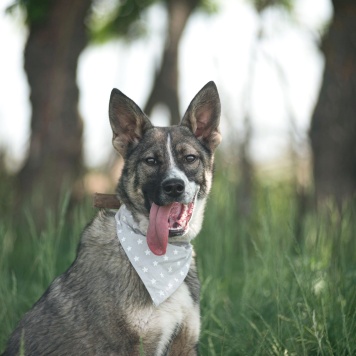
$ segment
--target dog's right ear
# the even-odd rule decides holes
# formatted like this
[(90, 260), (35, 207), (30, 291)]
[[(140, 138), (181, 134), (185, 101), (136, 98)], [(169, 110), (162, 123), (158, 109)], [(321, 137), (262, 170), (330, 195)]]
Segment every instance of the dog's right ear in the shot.
[(109, 114), (110, 122), (113, 133), (113, 145), (118, 152), (124, 157), (127, 151), (127, 148), (131, 145), (136, 145), (142, 137), (145, 131), (153, 126), (147, 117), (142, 111), (137, 104), (117, 89), (113, 89), (111, 93), (109, 107)]

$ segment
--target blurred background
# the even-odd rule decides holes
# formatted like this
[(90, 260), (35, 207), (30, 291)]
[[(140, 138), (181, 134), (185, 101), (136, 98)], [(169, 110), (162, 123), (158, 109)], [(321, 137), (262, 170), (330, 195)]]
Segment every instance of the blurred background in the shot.
[(73, 194), (79, 196), (85, 191), (110, 191), (118, 174), (111, 142), (111, 133), (107, 116), (108, 100), (111, 89), (117, 87), (141, 106), (157, 125), (178, 123), (194, 94), (209, 80), (215, 80), (220, 93), (223, 107), (222, 126), (224, 141), (220, 154), (225, 164), (236, 165), (237, 180), (243, 185), (241, 200), (247, 206), (253, 177), (293, 179), (301, 191), (312, 188), (318, 199), (332, 198), (341, 201), (354, 193), (356, 184), (355, 93), (354, 37), (356, 25), (353, 16), (356, 6), (352, 0), (313, 0), (193, 0), (189, 1), (167, 0), (98, 0), (54, 1), (34, 0), (18, 1), (6, 0), (1, 2), (0, 41), (2, 51), (0, 71), (0, 130), (1, 170), (14, 177), (17, 183), (17, 201), (22, 201), (35, 190), (45, 192), (47, 203), (57, 202), (63, 183), (75, 190)]
[(355, 203), (356, 181), (356, 0), (4, 0), (0, 5), (0, 302), (0, 354), (17, 322), (41, 295), (55, 277), (67, 269), (74, 259), (81, 231), (97, 210), (92, 207), (93, 192), (113, 193), (123, 163), (112, 147), (108, 111), (110, 92), (115, 86), (136, 102), (157, 125), (177, 124), (194, 96), (208, 81), (215, 80), (221, 97), (223, 142), (217, 150), (215, 180), (208, 203), (202, 232), (194, 242), (202, 287), (201, 294), (202, 326), (200, 350), (203, 355), (356, 355), (356, 214)]

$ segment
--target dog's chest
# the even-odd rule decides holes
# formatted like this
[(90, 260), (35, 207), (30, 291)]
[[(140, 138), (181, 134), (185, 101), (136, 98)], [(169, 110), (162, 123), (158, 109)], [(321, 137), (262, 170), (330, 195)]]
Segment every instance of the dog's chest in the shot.
[(138, 333), (144, 344), (155, 338), (157, 347), (155, 354), (160, 356), (170, 343), (182, 328), (188, 329), (191, 336), (198, 338), (200, 330), (200, 324), (199, 305), (193, 301), (186, 283), (183, 283), (171, 297), (157, 307), (153, 305), (145, 308), (132, 310), (127, 316), (130, 327)]

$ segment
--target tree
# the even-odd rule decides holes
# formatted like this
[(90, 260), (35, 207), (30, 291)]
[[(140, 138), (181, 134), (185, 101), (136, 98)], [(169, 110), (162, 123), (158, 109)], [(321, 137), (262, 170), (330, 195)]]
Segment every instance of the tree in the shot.
[(77, 109), (78, 104), (79, 92), (76, 82), (76, 76), (78, 57), (87, 44), (88, 39), (84, 20), (88, 14), (91, 4), (91, 0), (63, 0), (59, 1), (29, 0), (22, 3), (26, 9), (29, 34), (24, 53), (24, 65), (31, 91), (30, 98), (32, 107), (31, 126), (31, 134), (28, 154), (22, 169), (18, 172), (17, 187), (18, 197), (21, 203), (29, 197), (36, 197), (38, 204), (37, 209), (41, 206), (45, 197), (45, 207), (52, 207), (57, 204), (64, 183), (71, 187), (80, 176), (83, 168), (82, 157), (82, 122)]
[[(198, 7), (204, 11), (210, 13), (216, 11), (216, 5), (215, 0), (162, 0), (158, 2), (165, 4), (168, 15), (167, 36), (160, 66), (155, 75), (153, 86), (150, 93), (144, 110), (147, 115), (150, 115), (155, 106), (160, 103), (164, 104), (168, 109), (170, 113), (171, 124), (178, 124), (181, 118), (179, 107), (178, 82), (179, 72), (178, 64), (179, 50), (179, 44), (186, 25), (189, 18)], [(136, 21), (143, 10), (159, 0), (142, 0), (138, 2), (134, 1), (126, 1), (118, 10), (105, 25), (94, 31), (94, 36), (96, 40), (102, 41), (122, 35), (127, 36), (127, 29), (130, 28), (130, 37), (142, 34), (142, 28), (138, 26)]]
[(340, 204), (345, 200), (355, 195), (356, 191), (356, 67), (356, 2), (352, 0), (333, 0), (334, 12), (334, 17), (328, 32), (322, 43), (322, 48), (325, 58), (325, 69), (319, 98), (313, 115), (310, 132), (310, 136), (314, 159), (313, 168), (316, 196), (319, 202), (331, 198)]
[(191, 15), (199, 3), (199, 0), (167, 0), (168, 20), (168, 25), (166, 43), (163, 54), (161, 66), (160, 67), (156, 74), (153, 86), (144, 111), (148, 115), (150, 115), (154, 107), (159, 103), (165, 104), (169, 110), (171, 117), (171, 124), (179, 124), (181, 117), (179, 109), (178, 88), (178, 67), (179, 43), (188, 19)]

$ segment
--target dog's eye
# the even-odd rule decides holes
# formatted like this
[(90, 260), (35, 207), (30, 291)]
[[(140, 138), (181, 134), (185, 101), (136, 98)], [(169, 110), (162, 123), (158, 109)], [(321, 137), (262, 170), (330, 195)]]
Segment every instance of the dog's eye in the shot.
[(190, 154), (189, 156), (188, 154), (185, 158), (188, 163), (192, 163), (196, 161), (197, 157), (197, 156)]
[(157, 165), (158, 161), (154, 158), (153, 157), (149, 157), (145, 159), (145, 161), (148, 165), (152, 166)]

